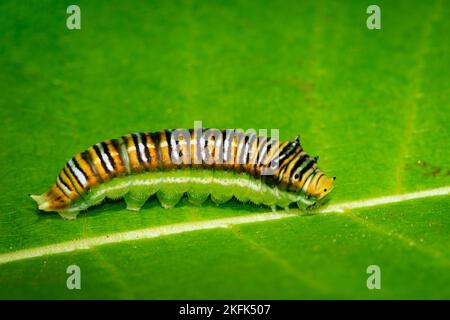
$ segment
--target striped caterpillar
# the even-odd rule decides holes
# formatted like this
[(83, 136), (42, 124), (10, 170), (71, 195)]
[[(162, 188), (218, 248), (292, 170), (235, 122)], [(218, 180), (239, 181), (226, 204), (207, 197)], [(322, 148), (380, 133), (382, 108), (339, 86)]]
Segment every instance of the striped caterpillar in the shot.
[(107, 140), (96, 144), (69, 160), (59, 174), (56, 181), (45, 194), (31, 196), (37, 203), (40, 210), (58, 212), (64, 219), (74, 219), (80, 211), (100, 203), (107, 197), (113, 199), (124, 198), (128, 210), (139, 210), (151, 195), (156, 195), (163, 207), (168, 208), (175, 206), (185, 193), (192, 204), (200, 205), (210, 196), (215, 203), (222, 204), (233, 197), (242, 202), (248, 201), (269, 206), (274, 210), (278, 207), (287, 208), (294, 203), (303, 210), (314, 205), (323, 199), (333, 188), (334, 178), (327, 177), (317, 167), (317, 157), (310, 157), (302, 148), (298, 137), (292, 141), (280, 142), (273, 138), (258, 136), (254, 133), (248, 134), (238, 130), (199, 129), (186, 130), (166, 130), (150, 133), (133, 133), (117, 139)]

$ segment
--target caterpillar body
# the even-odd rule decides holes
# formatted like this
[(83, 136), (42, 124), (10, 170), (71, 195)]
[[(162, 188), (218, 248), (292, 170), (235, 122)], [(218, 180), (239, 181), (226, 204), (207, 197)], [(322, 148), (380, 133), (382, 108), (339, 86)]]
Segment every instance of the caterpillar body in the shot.
[(107, 197), (113, 199), (124, 198), (129, 210), (139, 210), (151, 195), (156, 195), (163, 207), (169, 208), (175, 206), (185, 193), (192, 204), (200, 205), (209, 197), (219, 205), (234, 197), (240, 201), (270, 206), (274, 211), (276, 207), (287, 208), (293, 203), (302, 209), (310, 207), (321, 201), (332, 190), (335, 178), (326, 177), (317, 167), (317, 157), (310, 157), (302, 148), (298, 137), (292, 141), (281, 142), (269, 137), (262, 137), (255, 134), (244, 134), (238, 130), (215, 130), (212, 135), (210, 129), (189, 130), (166, 130), (149, 133), (135, 133), (98, 143), (71, 158), (57, 176), (56, 181), (47, 192), (41, 195), (32, 195), (40, 210), (58, 212), (64, 219), (74, 219), (80, 211), (100, 203)]

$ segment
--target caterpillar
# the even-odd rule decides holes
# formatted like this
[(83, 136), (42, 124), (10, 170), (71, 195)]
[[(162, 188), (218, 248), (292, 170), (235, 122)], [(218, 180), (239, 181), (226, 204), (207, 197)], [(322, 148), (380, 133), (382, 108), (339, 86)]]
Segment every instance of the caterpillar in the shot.
[(185, 194), (194, 205), (200, 205), (210, 197), (217, 204), (225, 203), (233, 197), (242, 202), (250, 202), (271, 207), (274, 211), (277, 207), (286, 208), (296, 204), (301, 209), (308, 208), (322, 201), (333, 188), (335, 177), (328, 177), (317, 168), (318, 157), (310, 157), (301, 147), (299, 136), (292, 141), (281, 142), (274, 138), (260, 136), (255, 133), (246, 133), (240, 130), (200, 129), (185, 130), (181, 129), (146, 133), (136, 133), (125, 135), (120, 138), (103, 141), (76, 155), (67, 162), (48, 191), (40, 195), (31, 195), (32, 199), (37, 203), (39, 210), (57, 212), (65, 219), (75, 219), (78, 213), (102, 202), (106, 198), (115, 199), (124, 198), (128, 210), (140, 210), (149, 197), (155, 194), (163, 207), (170, 208), (176, 205)]

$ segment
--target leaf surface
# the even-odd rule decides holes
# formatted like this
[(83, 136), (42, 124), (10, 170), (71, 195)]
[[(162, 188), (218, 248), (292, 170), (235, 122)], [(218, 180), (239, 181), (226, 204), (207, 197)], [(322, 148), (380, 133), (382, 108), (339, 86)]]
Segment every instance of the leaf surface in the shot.
[[(449, 70), (449, 5), (443, 1), (382, 1), (382, 30), (366, 29), (366, 4), (356, 1), (341, 3), (323, 0), (285, 3), (250, 1), (105, 2), (78, 1), (82, 16), (82, 30), (68, 31), (65, 25), (66, 4), (48, 1), (2, 2), (0, 49), (0, 107), (2, 146), (0, 153), (1, 180), (0, 189), (0, 254), (7, 255), (21, 250), (146, 228), (266, 213), (269, 209), (235, 202), (218, 207), (209, 202), (197, 209), (184, 201), (171, 211), (161, 208), (156, 200), (149, 201), (139, 213), (127, 211), (123, 202), (108, 202), (80, 215), (76, 221), (62, 221), (57, 215), (39, 213), (28, 195), (46, 191), (67, 159), (94, 143), (132, 132), (191, 127), (199, 119), (205, 127), (279, 129), (281, 139), (291, 139), (299, 133), (305, 150), (320, 155), (320, 169), (338, 178), (331, 204), (450, 186), (449, 147), (450, 131)], [(0, 298), (450, 298), (450, 208), (448, 195), (337, 213), (311, 215), (165, 236), (152, 239), (116, 243), (90, 249), (0, 264)], [(75, 263), (82, 269), (82, 291), (66, 290), (66, 268)], [(366, 267), (373, 264), (381, 266), (382, 290), (368, 290)]]

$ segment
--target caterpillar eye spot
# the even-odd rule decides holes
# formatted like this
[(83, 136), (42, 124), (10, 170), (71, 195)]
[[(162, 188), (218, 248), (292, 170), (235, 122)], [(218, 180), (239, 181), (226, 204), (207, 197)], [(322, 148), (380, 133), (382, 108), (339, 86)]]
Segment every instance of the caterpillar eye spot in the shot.
[(324, 192), (327, 192), (327, 189), (324, 189)]
[(298, 173), (294, 175), (294, 179), (297, 180), (299, 179), (299, 174)]

